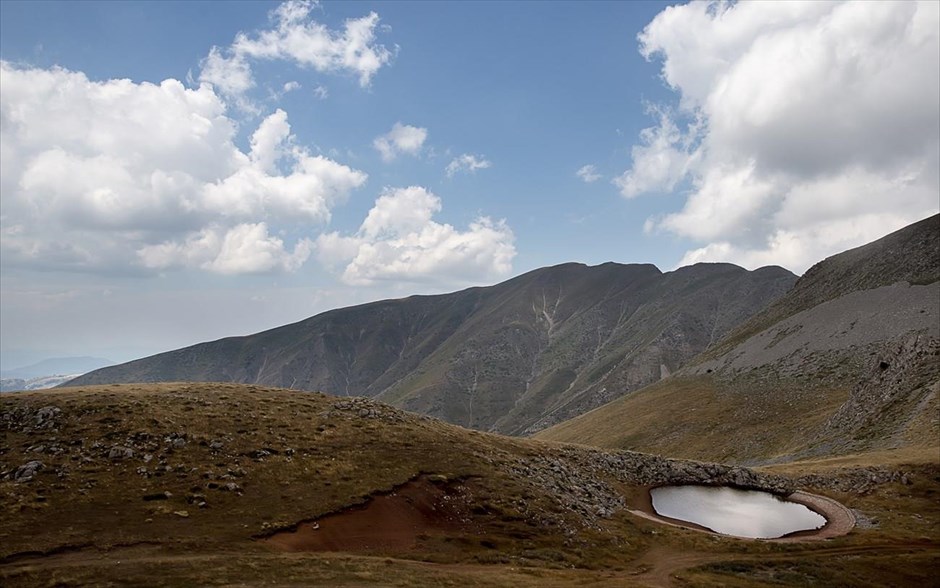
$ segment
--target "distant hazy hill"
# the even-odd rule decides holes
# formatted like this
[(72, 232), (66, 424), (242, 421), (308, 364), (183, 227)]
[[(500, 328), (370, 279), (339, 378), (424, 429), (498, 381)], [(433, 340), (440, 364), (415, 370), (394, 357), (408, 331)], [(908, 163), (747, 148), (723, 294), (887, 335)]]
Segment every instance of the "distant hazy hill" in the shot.
[(543, 438), (667, 453), (687, 457), (755, 462), (903, 448), (933, 450), (940, 433), (938, 398), (940, 378), (940, 216), (933, 216), (864, 246), (831, 257), (810, 268), (789, 293), (742, 325), (673, 377), (542, 433)]
[(0, 392), (11, 392), (46, 389), (55, 387), (65, 383), (75, 378), (79, 374), (72, 374), (70, 375), (62, 375), (44, 376), (26, 379), (18, 378), (0, 378)]
[(83, 357), (72, 357), (50, 358), (27, 366), (0, 372), (0, 378), (16, 378), (25, 380), (56, 375), (80, 374), (114, 364), (114, 362), (104, 358), (81, 356)]
[(531, 432), (572, 417), (663, 378), (791, 288), (797, 277), (780, 267), (769, 267), (750, 272), (731, 264), (700, 264), (664, 274), (653, 265), (624, 265), (609, 263), (593, 267), (573, 263), (540, 269), (492, 287), (470, 289), (439, 296), (416, 296), (330, 311), (300, 322), (250, 336), (222, 339), (95, 371), (72, 381), (70, 385), (170, 381), (226, 381), (374, 397), (405, 409), (437, 416), (459, 425), (514, 434)]

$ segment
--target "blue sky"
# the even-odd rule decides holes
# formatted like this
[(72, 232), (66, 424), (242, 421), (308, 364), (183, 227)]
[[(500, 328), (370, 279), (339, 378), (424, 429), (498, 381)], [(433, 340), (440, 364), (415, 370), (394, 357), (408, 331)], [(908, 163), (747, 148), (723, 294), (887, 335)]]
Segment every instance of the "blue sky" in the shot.
[(674, 6), (656, 2), (288, 2), (2, 2), (0, 23), (2, 123), (0, 339), (3, 369), (53, 355), (102, 355), (119, 361), (223, 336), (246, 334), (359, 302), (495, 283), (535, 268), (565, 262), (652, 262), (665, 271), (697, 261), (726, 261), (753, 268), (776, 263), (799, 273), (821, 258), (876, 238), (937, 211), (940, 141), (937, 3), (697, 3)]

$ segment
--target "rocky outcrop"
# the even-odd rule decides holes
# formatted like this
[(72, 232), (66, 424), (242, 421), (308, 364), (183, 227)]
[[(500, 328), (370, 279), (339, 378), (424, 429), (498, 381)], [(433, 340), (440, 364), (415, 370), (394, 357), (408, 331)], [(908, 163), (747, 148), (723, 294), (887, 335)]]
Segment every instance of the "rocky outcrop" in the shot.
[(919, 408), (931, 394), (936, 395), (936, 383), (940, 382), (940, 338), (930, 333), (920, 332), (887, 342), (869, 356), (867, 369), (851, 391), (848, 399), (827, 421), (815, 440), (817, 444), (843, 442), (843, 450), (861, 449), (872, 439), (880, 439), (885, 447), (903, 444), (902, 435), (909, 420), (919, 412)]

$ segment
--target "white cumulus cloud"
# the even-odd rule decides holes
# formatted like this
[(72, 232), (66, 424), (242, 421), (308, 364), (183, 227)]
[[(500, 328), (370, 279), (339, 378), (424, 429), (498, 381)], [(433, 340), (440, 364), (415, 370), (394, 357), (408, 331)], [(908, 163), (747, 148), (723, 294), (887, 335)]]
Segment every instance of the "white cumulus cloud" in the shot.
[(380, 154), (384, 161), (393, 161), (400, 153), (415, 156), (419, 154), (428, 135), (427, 129), (403, 124), (397, 121), (389, 132), (374, 139), (373, 146)]
[(286, 112), (278, 110), (262, 120), (251, 136), (248, 154), (235, 146), (236, 124), (226, 116), (225, 104), (209, 84), (190, 90), (174, 79), (157, 84), (120, 80), (90, 81), (84, 74), (61, 69), (24, 69), (0, 61), (0, 157), (4, 163), (0, 169), (0, 246), (5, 264), (94, 272), (144, 271), (156, 268), (191, 267), (226, 273), (295, 270), (311, 252), (302, 239), (291, 245), (268, 234), (268, 227), (297, 229), (328, 222), (332, 208), (365, 182), (366, 174), (324, 157), (312, 155), (293, 140)]
[(346, 20), (341, 30), (333, 30), (311, 18), (311, 13), (318, 4), (308, 0), (290, 0), (281, 4), (270, 13), (272, 27), (253, 34), (238, 33), (230, 46), (225, 48), (213, 47), (202, 62), (198, 81), (210, 83), (242, 108), (251, 108), (251, 103), (244, 96), (255, 85), (250, 61), (284, 60), (318, 72), (333, 73), (350, 73), (356, 76), (361, 87), (368, 87), (375, 74), (393, 58), (394, 52), (375, 40), (380, 18), (374, 11), (360, 18)]
[(241, 223), (230, 228), (212, 227), (203, 229), (180, 242), (169, 242), (143, 247), (136, 252), (144, 266), (161, 270), (176, 267), (195, 267), (223, 274), (242, 274), (288, 272), (296, 271), (307, 259), (311, 253), (313, 242), (308, 239), (301, 239), (296, 243), (292, 252), (286, 251), (283, 240), (269, 234), (266, 222), (256, 223)]
[(702, 243), (682, 260), (734, 261), (748, 266), (776, 262), (799, 272), (823, 257), (876, 238), (938, 211), (940, 187), (940, 4), (933, 2), (699, 2), (666, 8), (639, 35), (641, 53), (649, 59), (661, 60), (663, 81), (678, 94), (678, 111), (654, 105), (655, 126), (645, 130), (632, 151), (633, 165), (615, 181), (625, 197), (682, 189), (689, 194), (683, 208), (647, 221), (649, 230), (666, 230)]
[(479, 169), (485, 169), (491, 167), (492, 163), (483, 157), (470, 154), (462, 154), (451, 161), (445, 169), (446, 177), (452, 177), (458, 173), (472, 173)]
[(621, 189), (622, 196), (632, 198), (645, 193), (654, 192), (670, 192), (689, 172), (691, 167), (697, 160), (699, 152), (693, 147), (699, 136), (698, 125), (690, 125), (685, 133), (679, 129), (669, 112), (661, 108), (651, 107), (649, 111), (659, 119), (659, 126), (644, 129), (640, 135), (641, 144), (633, 146), (631, 152), (633, 164), (631, 169), (612, 181)]
[(325, 265), (343, 267), (342, 281), (352, 285), (369, 285), (384, 281), (429, 282), (456, 285), (473, 284), (507, 276), (511, 271), (511, 263), (515, 253), (513, 232), (504, 221), (495, 221), (487, 217), (480, 217), (471, 222), (467, 230), (461, 231), (448, 224), (435, 222), (432, 217), (441, 210), (441, 199), (421, 186), (386, 190), (376, 201), (357, 233), (346, 237), (336, 232), (321, 235), (316, 242), (317, 255)]

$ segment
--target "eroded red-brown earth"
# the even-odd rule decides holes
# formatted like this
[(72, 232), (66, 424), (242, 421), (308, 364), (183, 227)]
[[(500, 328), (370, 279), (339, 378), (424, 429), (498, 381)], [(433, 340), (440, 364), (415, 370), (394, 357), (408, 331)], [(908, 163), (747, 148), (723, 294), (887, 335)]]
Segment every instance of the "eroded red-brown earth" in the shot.
[(342, 551), (353, 552), (383, 550), (407, 550), (413, 548), (422, 536), (434, 534), (453, 534), (468, 531), (472, 526), (468, 501), (468, 488), (463, 483), (434, 481), (425, 475), (385, 493), (374, 495), (365, 503), (314, 520), (301, 522), (295, 529), (277, 533), (263, 540), (269, 544), (285, 551)]

